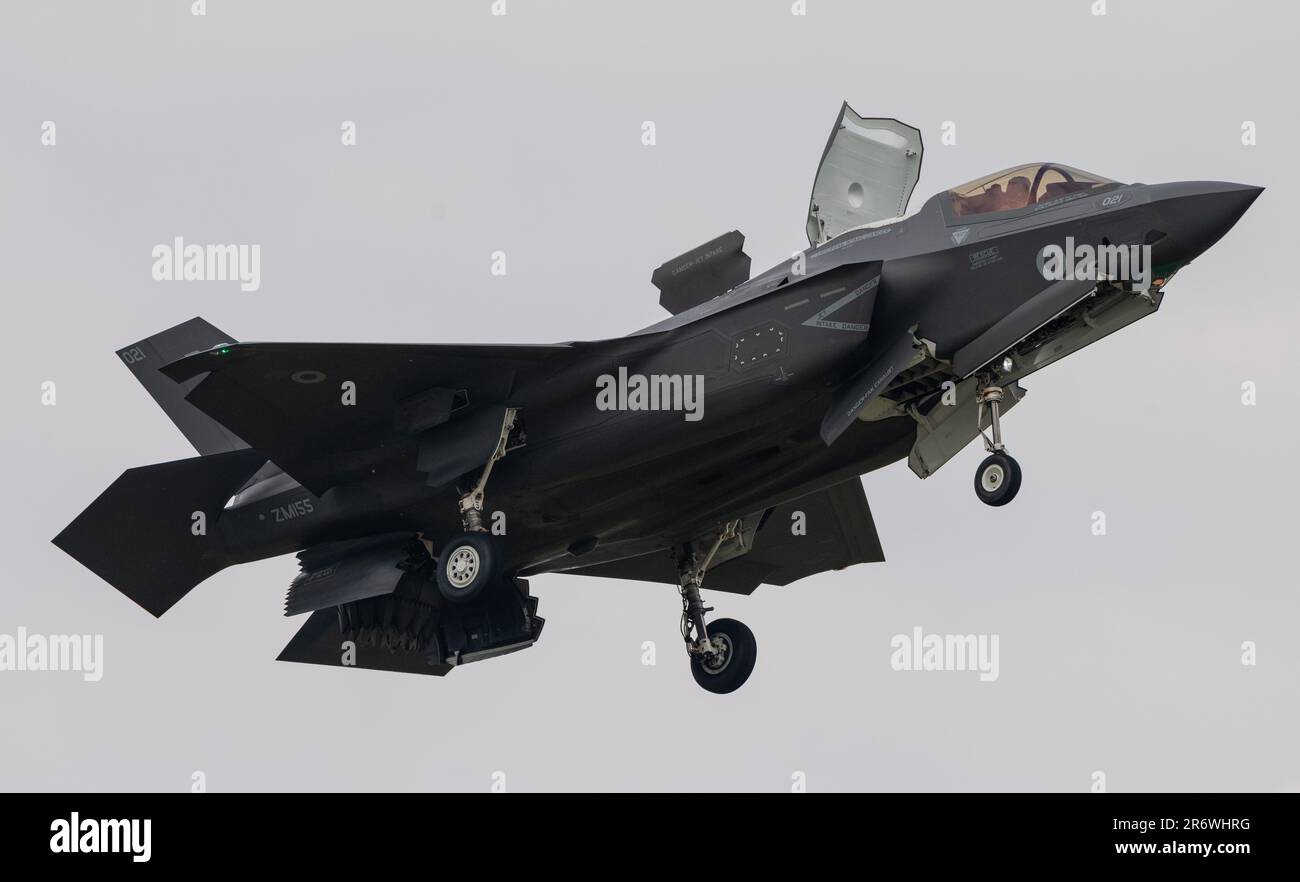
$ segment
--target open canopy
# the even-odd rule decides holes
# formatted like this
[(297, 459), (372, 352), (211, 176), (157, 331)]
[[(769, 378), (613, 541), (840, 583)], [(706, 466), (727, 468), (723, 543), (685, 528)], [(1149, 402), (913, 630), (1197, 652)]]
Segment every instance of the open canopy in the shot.
[(912, 191), (918, 181), (922, 154), (921, 134), (919, 130), (893, 119), (861, 117), (844, 102), (829, 139), (815, 177), (806, 226), (810, 244), (816, 246), (850, 229), (900, 216), (905, 212)]

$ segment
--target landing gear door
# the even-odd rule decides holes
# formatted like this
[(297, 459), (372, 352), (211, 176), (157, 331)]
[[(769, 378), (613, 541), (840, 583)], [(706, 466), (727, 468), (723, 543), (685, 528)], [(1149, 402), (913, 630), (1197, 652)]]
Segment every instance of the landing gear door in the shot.
[(846, 102), (842, 107), (818, 167), (811, 196), (806, 229), (810, 245), (816, 246), (854, 227), (902, 216), (919, 177), (923, 149), (920, 131), (893, 119), (860, 117)]

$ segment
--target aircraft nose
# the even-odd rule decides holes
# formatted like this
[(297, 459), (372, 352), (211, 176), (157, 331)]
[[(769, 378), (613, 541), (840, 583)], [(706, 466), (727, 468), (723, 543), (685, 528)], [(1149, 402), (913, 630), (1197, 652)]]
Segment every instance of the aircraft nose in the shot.
[(1159, 249), (1169, 258), (1182, 262), (1189, 261), (1213, 245), (1234, 226), (1264, 189), (1256, 186), (1225, 182), (1177, 182), (1150, 186), (1151, 197), (1164, 221), (1163, 229), (1169, 240), (1160, 243)]

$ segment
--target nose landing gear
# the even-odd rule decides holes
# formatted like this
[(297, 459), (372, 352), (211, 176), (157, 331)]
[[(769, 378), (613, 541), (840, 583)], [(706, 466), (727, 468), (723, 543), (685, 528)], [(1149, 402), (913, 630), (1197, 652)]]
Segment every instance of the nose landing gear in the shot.
[[(1017, 461), (1008, 454), (1002, 441), (1000, 422), (1000, 404), (1003, 398), (1003, 388), (990, 382), (979, 385), (977, 392), (978, 399), (977, 420), (980, 434), (990, 455), (980, 464), (975, 476), (974, 486), (978, 498), (988, 506), (1004, 506), (1015, 498), (1021, 485), (1021, 468)], [(992, 438), (985, 434), (982, 422), (984, 407), (989, 409)]]
[(701, 559), (685, 545), (679, 550), (678, 565), (681, 575), (680, 593), (682, 600), (681, 632), (689, 655), (692, 674), (701, 687), (716, 694), (726, 694), (739, 689), (752, 673), (756, 660), (756, 641), (751, 630), (741, 622), (731, 619), (719, 619), (706, 624), (704, 616), (714, 608), (704, 606), (700, 593), (705, 573), (721, 545), (726, 541), (736, 538), (740, 522), (734, 520), (722, 530), (707, 554)]

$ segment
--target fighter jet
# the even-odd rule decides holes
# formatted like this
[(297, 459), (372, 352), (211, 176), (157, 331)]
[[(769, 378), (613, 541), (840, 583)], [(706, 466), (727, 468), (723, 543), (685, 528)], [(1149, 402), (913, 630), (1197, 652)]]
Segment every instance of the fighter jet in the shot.
[(1126, 184), (1055, 162), (1026, 163), (938, 193), (907, 215), (923, 156), (920, 130), (891, 119), (862, 117), (842, 106), (815, 175), (806, 224), (810, 248), (752, 278), (741, 232), (729, 232), (660, 265), (651, 278), (670, 317), (619, 339), (546, 345), (240, 343), (197, 317), (116, 353), (198, 451), (197, 457), (127, 470), (53, 542), (156, 617), (225, 566), (296, 552), (301, 570), (288, 588), (284, 614), (308, 616), (280, 660), (439, 675), (459, 665), (530, 647), (544, 626), (527, 580), (550, 572), (665, 584), (680, 593), (682, 639), (695, 680), (708, 691), (727, 694), (746, 682), (758, 657), (751, 629), (733, 619), (709, 619), (701, 588), (741, 594), (884, 557), (860, 476), (900, 460), (925, 479), (978, 437), (989, 454), (975, 473), (975, 493), (990, 506), (1006, 505), (1021, 489), (1021, 468), (1008, 452), (1001, 418), (1026, 396), (1021, 379), (1158, 310), (1169, 279), (1228, 232), (1262, 191), (1259, 187), (1213, 182)]

